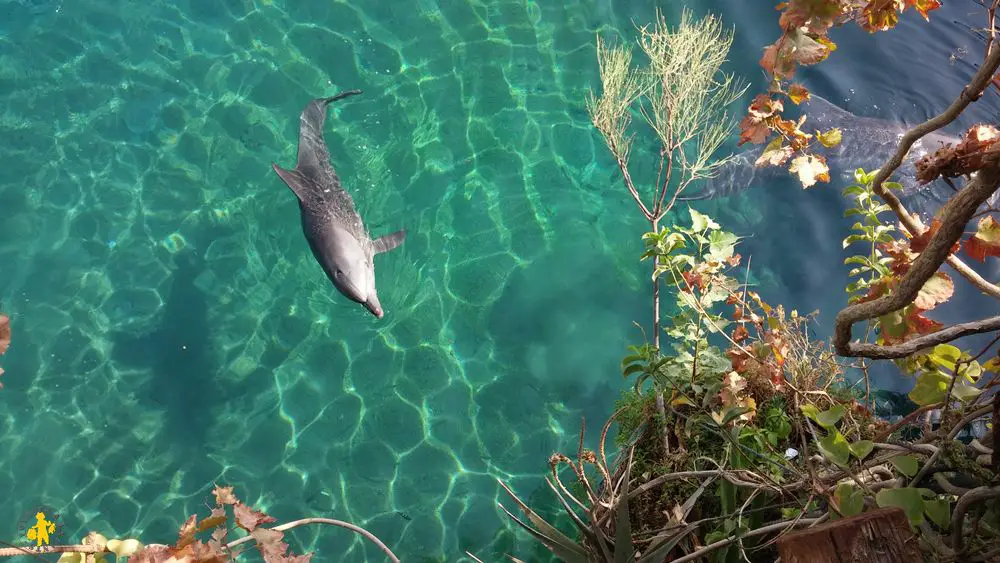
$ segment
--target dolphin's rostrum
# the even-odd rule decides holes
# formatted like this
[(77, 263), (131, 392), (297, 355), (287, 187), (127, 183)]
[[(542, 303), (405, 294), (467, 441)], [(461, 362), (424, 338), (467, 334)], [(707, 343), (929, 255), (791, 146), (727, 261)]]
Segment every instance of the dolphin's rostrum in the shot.
[(385, 315), (376, 290), (373, 259), (376, 254), (390, 251), (400, 245), (406, 237), (406, 231), (402, 230), (372, 240), (357, 211), (351, 197), (344, 189), (330, 162), (330, 156), (322, 134), (328, 105), (336, 100), (363, 93), (359, 90), (350, 90), (331, 97), (315, 99), (307, 104), (300, 117), (300, 134), (296, 167), (290, 171), (272, 164), (275, 171), (296, 196), (299, 204), (303, 232), (315, 258), (337, 290), (350, 299), (361, 304), (379, 319)]

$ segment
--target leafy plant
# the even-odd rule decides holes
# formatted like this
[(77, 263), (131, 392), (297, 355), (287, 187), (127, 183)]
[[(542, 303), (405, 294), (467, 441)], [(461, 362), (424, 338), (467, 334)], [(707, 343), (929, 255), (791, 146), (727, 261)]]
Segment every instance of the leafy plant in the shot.
[[(890, 207), (878, 199), (872, 188), (874, 175), (859, 168), (854, 172), (855, 183), (843, 189), (844, 197), (852, 198), (858, 203), (845, 212), (845, 216), (858, 216), (860, 220), (852, 226), (853, 234), (846, 237), (843, 242), (844, 249), (853, 244), (862, 244), (867, 253), (849, 256), (843, 263), (856, 266), (850, 271), (849, 276), (859, 278), (845, 288), (850, 295), (850, 303), (862, 300), (871, 287), (893, 274), (889, 266), (893, 262), (893, 258), (885, 254), (879, 247), (896, 242), (891, 233), (896, 230), (894, 225), (885, 223), (882, 217), (885, 213), (891, 211)], [(901, 190), (902, 186), (898, 183), (886, 182), (887, 189)]]
[[(654, 24), (640, 28), (640, 44), (649, 62), (645, 69), (633, 69), (630, 49), (622, 46), (607, 47), (598, 35), (597, 50), (602, 90), (600, 97), (591, 93), (587, 99), (587, 107), (593, 124), (603, 137), (622, 174), (625, 186), (650, 226), (651, 232), (659, 233), (659, 223), (673, 208), (680, 194), (694, 181), (714, 176), (730, 157), (713, 159), (735, 125), (726, 110), (746, 89), (733, 76), (721, 71), (734, 37), (714, 16), (707, 16), (696, 21), (689, 9), (684, 9), (676, 29), (669, 27), (663, 15), (658, 10)], [(651, 190), (643, 190), (641, 182), (634, 181), (629, 169), (631, 138), (628, 134), (632, 113), (636, 107), (656, 134), (660, 145), (660, 166)], [(657, 274), (652, 279), (652, 345), (657, 354), (660, 350), (660, 285)], [(667, 417), (663, 389), (657, 389), (657, 408), (662, 419)], [(664, 430), (664, 447), (669, 450), (669, 436)], [(666, 198), (673, 185), (673, 197)], [(639, 190), (652, 192), (643, 196)]]
[[(9, 347), (11, 340), (11, 334), (10, 321), (7, 315), (0, 313), (0, 356), (4, 355)], [(0, 376), (2, 376), (4, 372), (3, 368), (0, 368)], [(0, 389), (4, 388), (3, 387), (2, 383), (0, 383)]]

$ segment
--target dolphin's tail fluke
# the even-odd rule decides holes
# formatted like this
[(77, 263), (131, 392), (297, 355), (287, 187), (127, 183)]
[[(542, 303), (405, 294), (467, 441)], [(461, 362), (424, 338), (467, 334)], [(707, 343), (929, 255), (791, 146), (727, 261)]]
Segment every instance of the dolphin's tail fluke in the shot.
[(328, 105), (333, 102), (338, 101), (347, 97), (358, 95), (364, 93), (360, 90), (351, 90), (342, 92), (334, 96), (321, 99), (324, 105)]
[(336, 101), (362, 93), (362, 90), (349, 90), (330, 97), (313, 99), (306, 106), (302, 112), (300, 118), (299, 164), (303, 164), (303, 156), (306, 156), (306, 164), (311, 163), (310, 151), (303, 151), (303, 146), (316, 148), (317, 144), (323, 145), (323, 151), (327, 150), (322, 142), (323, 136), (323, 128), (327, 115), (327, 106)]

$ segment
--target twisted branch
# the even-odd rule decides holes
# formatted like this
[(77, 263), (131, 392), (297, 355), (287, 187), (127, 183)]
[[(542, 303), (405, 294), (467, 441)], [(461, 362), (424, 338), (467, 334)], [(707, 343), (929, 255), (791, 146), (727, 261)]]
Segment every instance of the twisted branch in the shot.
[[(872, 319), (902, 309), (913, 302), (924, 285), (934, 274), (951, 253), (951, 249), (963, 234), (966, 225), (981, 204), (990, 197), (1000, 184), (1000, 168), (990, 168), (979, 171), (969, 183), (946, 203), (941, 213), (941, 226), (904, 276), (894, 293), (871, 301), (853, 304), (838, 312), (835, 323), (834, 346), (839, 355), (849, 357), (863, 357), (875, 359), (891, 359), (904, 357), (912, 354), (919, 349), (950, 341), (961, 336), (1000, 329), (1000, 317), (994, 317), (971, 323), (964, 323), (896, 345), (882, 346), (851, 341), (851, 329), (856, 322)], [(996, 49), (996, 58), (1000, 63), (1000, 49)], [(997, 294), (1000, 298), (1000, 287)]]
[[(920, 234), (922, 230), (919, 220), (911, 215), (896, 195), (890, 192), (883, 184), (902, 164), (906, 155), (915, 143), (926, 135), (951, 123), (973, 102), (979, 99), (990, 84), (1000, 65), (1000, 49), (992, 49), (981, 66), (968, 85), (949, 107), (942, 113), (907, 131), (902, 137), (896, 151), (885, 165), (880, 168), (873, 182), (873, 190), (889, 205), (908, 231), (915, 236)], [(981, 291), (1000, 300), (1000, 287), (986, 280), (956, 256), (946, 254), (946, 260), (949, 265)]]

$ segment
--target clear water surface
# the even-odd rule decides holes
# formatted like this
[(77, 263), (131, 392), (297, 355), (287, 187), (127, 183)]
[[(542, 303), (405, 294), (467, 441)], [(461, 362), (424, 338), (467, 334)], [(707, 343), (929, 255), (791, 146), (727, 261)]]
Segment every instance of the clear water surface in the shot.
[[(78, 539), (90, 529), (169, 543), (188, 514), (201, 511), (213, 482), (224, 483), (283, 522), (313, 514), (356, 521), (382, 537), (405, 560), (459, 560), (466, 548), (492, 561), (506, 551), (531, 558), (532, 546), (511, 533), (496, 506), (499, 476), (532, 502), (552, 503), (540, 478), (554, 449), (573, 450), (582, 415), (594, 435), (622, 384), (617, 365), (627, 345), (643, 338), (632, 321), (648, 322), (647, 273), (638, 256), (643, 225), (585, 111), (584, 97), (598, 82), (594, 37), (597, 30), (633, 41), (634, 24), (650, 21), (658, 4), (674, 19), (680, 2), (549, 0), (316, 1), (312, 0), (0, 0), (0, 308), (13, 316), (15, 335), (0, 400), (0, 539), (13, 540), (20, 514), (41, 502), (58, 509), (66, 538)], [(954, 0), (929, 25), (911, 13), (896, 32), (872, 37), (855, 28), (837, 32), (841, 47), (829, 61), (800, 75), (805, 83), (856, 114), (922, 121), (947, 105), (972, 73), (982, 45), (960, 22), (981, 24), (975, 2)], [(697, 205), (746, 239), (755, 281), (769, 298), (803, 310), (822, 309), (822, 335), (844, 298), (842, 198), (833, 186), (804, 191), (787, 181)], [(404, 246), (375, 260), (386, 318), (379, 321), (336, 294), (309, 253), (299, 227), (295, 200), (269, 167), (294, 162), (298, 114), (308, 99), (358, 87), (366, 93), (332, 108), (326, 134), (335, 165), (374, 234), (409, 228)], [(772, 1), (714, 0), (690, 4), (698, 13), (715, 12), (737, 28), (730, 69), (762, 87), (757, 58), (778, 30)], [(315, 550), (320, 561), (380, 560), (379, 554), (344, 530), (305, 527), (290, 534), (294, 548)], [(640, 138), (633, 175), (650, 177), (652, 143)], [(991, 119), (995, 100), (976, 105), (969, 119)], [(976, 296), (964, 295), (953, 317), (976, 311)], [(882, 386), (902, 385), (887, 375)]]

